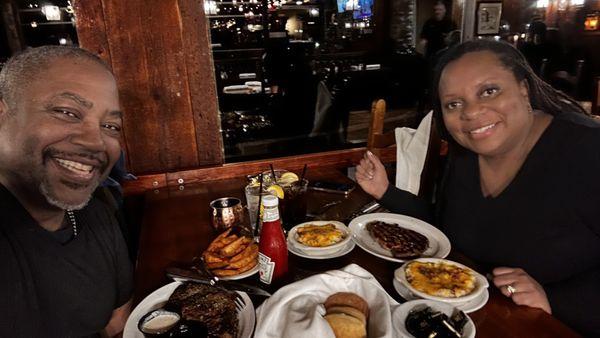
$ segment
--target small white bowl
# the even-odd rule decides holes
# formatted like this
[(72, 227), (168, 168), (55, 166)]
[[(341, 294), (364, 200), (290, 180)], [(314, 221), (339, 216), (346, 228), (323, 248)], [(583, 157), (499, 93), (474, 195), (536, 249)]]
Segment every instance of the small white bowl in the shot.
[[(351, 236), (350, 231), (343, 223), (336, 221), (313, 221), (299, 224), (293, 227), (288, 233), (288, 240), (298, 249), (308, 254), (317, 254), (321, 255), (330, 254), (342, 249), (351, 240)], [(345, 237), (339, 242), (328, 246), (320, 247), (314, 247), (305, 245), (301, 243), (297, 240), (297, 232), (298, 228), (309, 225), (323, 226), (328, 224), (333, 224), (338, 229), (342, 231)]]
[[(399, 327), (402, 334), (407, 337), (413, 337), (408, 331), (405, 326), (406, 317), (408, 316), (409, 312), (419, 306), (429, 306), (435, 311), (439, 311), (450, 317), (456, 309), (452, 304), (451, 304), (424, 299), (419, 299), (405, 302), (400, 306), (398, 310), (394, 312), (393, 319), (396, 323), (400, 323)], [(471, 318), (467, 315), (468, 320), (463, 329), (463, 338), (474, 338), (476, 335), (476, 328)]]
[[(415, 295), (421, 298), (444, 302), (447, 303), (462, 303), (470, 301), (481, 295), (484, 290), (489, 287), (489, 283), (485, 277), (466, 266), (456, 262), (448, 260), (436, 258), (420, 258), (404, 263), (400, 268), (396, 269), (394, 274), (395, 278), (406, 287)], [(445, 297), (433, 296), (415, 289), (411, 285), (406, 278), (405, 270), (408, 265), (416, 261), (420, 262), (443, 263), (452, 265), (469, 270), (475, 278), (475, 287), (469, 294), (459, 297)]]

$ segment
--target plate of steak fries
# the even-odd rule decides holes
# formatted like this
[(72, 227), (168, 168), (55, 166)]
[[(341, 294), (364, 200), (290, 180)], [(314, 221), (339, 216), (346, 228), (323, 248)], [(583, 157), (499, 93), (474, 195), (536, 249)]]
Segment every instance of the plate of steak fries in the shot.
[(390, 261), (401, 262), (419, 257), (427, 257), (444, 258), (449, 254), (451, 246), (447, 237), (439, 230), (433, 226), (418, 219), (403, 215), (387, 213), (375, 213), (359, 216), (351, 221), (349, 227), (351, 231), (353, 241), (364, 250), (376, 256)]

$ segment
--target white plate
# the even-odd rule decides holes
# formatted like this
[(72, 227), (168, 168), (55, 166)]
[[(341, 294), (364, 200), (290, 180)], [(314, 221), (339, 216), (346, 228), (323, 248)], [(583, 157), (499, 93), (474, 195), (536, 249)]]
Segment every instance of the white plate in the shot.
[[(400, 323), (399, 328), (400, 332), (408, 337), (412, 337), (412, 335), (406, 330), (405, 325), (406, 318), (411, 310), (417, 306), (424, 304), (430, 307), (435, 311), (439, 311), (450, 317), (454, 311), (455, 307), (449, 304), (429, 300), (419, 299), (420, 300), (415, 300), (404, 303), (394, 312), (393, 319), (395, 322)], [(475, 325), (469, 316), (467, 316), (468, 320), (463, 329), (463, 333), (462, 338), (474, 338), (476, 331)]]
[[(304, 222), (293, 227), (288, 233), (287, 241), (295, 246), (299, 250), (309, 255), (317, 254), (320, 255), (324, 255), (336, 252), (346, 247), (347, 243), (351, 241), (350, 230), (345, 225), (345, 224), (338, 221), (314, 221), (312, 222)], [(312, 247), (303, 244), (297, 240), (297, 232), (299, 228), (308, 225), (323, 226), (328, 224), (332, 224), (344, 234), (344, 238), (340, 242), (324, 247)]]
[(401, 227), (415, 231), (425, 236), (429, 241), (429, 248), (420, 256), (425, 257), (431, 257), (444, 258), (449, 254), (451, 247), (449, 239), (439, 230), (431, 225), (418, 219), (403, 215), (388, 213), (373, 213), (360, 216), (352, 220), (349, 225), (353, 240), (364, 250), (376, 256), (391, 261), (404, 263), (407, 260), (393, 257), (391, 251), (383, 248), (379, 244), (370, 234), (366, 227), (367, 223), (374, 221), (380, 221), (397, 224)]
[(288, 240), (288, 251), (292, 253), (297, 256), (310, 259), (316, 259), (318, 260), (335, 258), (343, 256), (347, 254), (353, 250), (356, 244), (352, 241), (349, 241), (344, 247), (339, 250), (335, 252), (331, 253), (320, 254), (306, 253), (299, 249), (295, 247), (295, 245)]
[[(470, 301), (478, 297), (485, 290), (489, 287), (489, 283), (485, 277), (468, 267), (456, 262), (448, 260), (435, 258), (419, 258), (404, 264), (394, 272), (394, 278), (396, 279), (413, 293), (421, 298), (439, 301), (449, 303), (462, 303)], [(446, 297), (433, 296), (415, 289), (410, 284), (406, 279), (405, 270), (407, 265), (415, 261), (422, 262), (439, 263), (443, 263), (456, 266), (471, 271), (471, 272), (475, 278), (475, 288), (468, 294), (461, 297), (452, 298)]]
[(221, 280), (237, 280), (245, 278), (250, 276), (253, 275), (259, 271), (259, 265), (257, 262), (256, 266), (251, 269), (247, 271), (237, 275), (231, 276), (217, 277)]
[[(489, 299), (489, 293), (487, 288), (481, 295), (474, 299), (470, 301), (463, 303), (453, 303), (452, 305), (466, 313), (471, 313), (480, 309), (486, 304)], [(399, 280), (393, 279), (393, 285), (397, 293), (407, 301), (413, 300), (420, 299), (419, 297), (411, 293), (412, 292), (398, 281)]]
[[(173, 282), (156, 290), (149, 295), (141, 302), (137, 305), (130, 315), (126, 323), (123, 334), (123, 338), (144, 338), (143, 333), (138, 330), (138, 322), (144, 315), (153, 310), (160, 308), (164, 305), (175, 290), (182, 282)], [(238, 291), (246, 305), (238, 314), (239, 325), (237, 338), (250, 338), (253, 332), (255, 321), (255, 315), (254, 306), (251, 300), (246, 293)]]

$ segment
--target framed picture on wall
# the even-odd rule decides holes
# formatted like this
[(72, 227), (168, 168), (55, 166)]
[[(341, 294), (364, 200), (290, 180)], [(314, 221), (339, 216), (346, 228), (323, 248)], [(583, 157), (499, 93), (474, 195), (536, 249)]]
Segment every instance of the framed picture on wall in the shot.
[(501, 16), (502, 12), (502, 2), (480, 2), (477, 4), (476, 27), (476, 35), (493, 35), (499, 33)]

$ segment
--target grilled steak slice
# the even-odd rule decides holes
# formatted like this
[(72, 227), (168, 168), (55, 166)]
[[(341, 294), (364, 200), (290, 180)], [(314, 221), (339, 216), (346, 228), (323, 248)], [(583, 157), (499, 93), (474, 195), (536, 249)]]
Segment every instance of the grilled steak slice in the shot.
[(376, 239), (379, 244), (384, 248), (391, 251), (393, 256), (402, 259), (415, 257), (420, 255), (429, 247), (429, 241), (425, 236), (415, 231), (404, 228), (396, 224), (392, 224), (379, 221), (375, 221), (367, 224), (366, 227), (372, 237)]
[(204, 322), (208, 329), (210, 337), (228, 337), (227, 334), (231, 335), (231, 337), (236, 337), (238, 326), (237, 310), (235, 304), (235, 295), (230, 293), (222, 292), (204, 295), (196, 294), (187, 299), (182, 306), (181, 315), (184, 320)]
[(232, 338), (237, 336), (238, 326), (238, 320), (237, 311), (235, 303), (236, 294), (232, 292), (207, 285), (196, 283), (184, 283), (177, 288), (173, 293), (165, 306), (167, 310), (178, 312), (184, 321), (198, 322), (203, 323), (208, 329), (209, 337), (213, 338)]
[(183, 283), (182, 285), (178, 286), (169, 299), (165, 307), (166, 309), (180, 313), (182, 305), (186, 299), (196, 294), (205, 295), (212, 293), (218, 292), (221, 290), (214, 287), (208, 285), (197, 283)]

